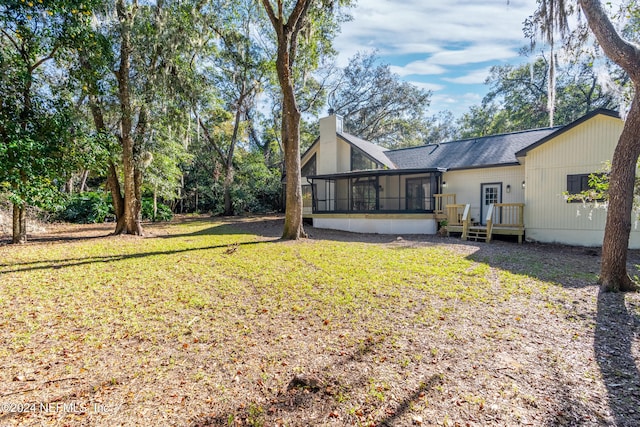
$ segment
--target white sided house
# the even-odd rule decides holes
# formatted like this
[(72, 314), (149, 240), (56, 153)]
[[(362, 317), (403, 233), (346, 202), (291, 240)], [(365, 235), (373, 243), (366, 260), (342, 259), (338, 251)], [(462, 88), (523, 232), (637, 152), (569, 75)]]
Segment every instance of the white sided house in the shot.
[[(302, 157), (304, 217), (312, 219), (314, 227), (384, 234), (435, 234), (440, 226), (446, 226), (447, 231), (461, 233), (462, 238), (488, 241), (497, 234), (514, 235), (531, 241), (586, 246), (600, 246), (603, 240), (606, 211), (567, 201), (564, 193), (578, 193), (588, 188), (588, 176), (599, 171), (611, 158), (624, 124), (615, 111), (599, 109), (565, 126), (532, 130), (395, 150), (390, 150), (343, 132), (341, 118), (333, 114), (320, 120), (320, 136)], [(640, 248), (640, 230), (633, 226), (630, 242), (631, 248)]]

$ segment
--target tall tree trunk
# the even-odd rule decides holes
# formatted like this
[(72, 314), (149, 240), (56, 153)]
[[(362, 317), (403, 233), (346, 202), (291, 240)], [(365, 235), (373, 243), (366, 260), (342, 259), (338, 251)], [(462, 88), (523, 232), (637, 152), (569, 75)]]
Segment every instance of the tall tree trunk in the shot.
[(135, 186), (137, 170), (136, 172), (135, 161), (133, 154), (133, 140), (129, 135), (122, 140), (123, 158), (124, 186), (124, 198), (122, 224), (122, 228), (115, 232), (121, 234), (129, 234), (138, 235), (142, 234), (139, 220), (140, 206), (140, 202), (136, 197), (137, 192)]
[(89, 170), (84, 170), (82, 174), (81, 179), (79, 191), (81, 193), (87, 191), (87, 185), (86, 187), (88, 177), (90, 172)]
[(65, 186), (64, 191), (68, 194), (73, 194), (74, 190), (74, 178), (73, 176), (69, 178), (69, 179), (65, 184)]
[(285, 95), (283, 103), (282, 136), (284, 148), (286, 176), (285, 222), (282, 237), (284, 239), (296, 239), (306, 236), (303, 226), (302, 216), (303, 212), (303, 204), (301, 182), (299, 139), (299, 133), (300, 113), (295, 102), (295, 98), (289, 98)]
[(133, 209), (135, 232), (131, 234), (143, 235), (143, 231), (141, 223), (142, 219), (142, 170), (137, 160), (134, 164), (134, 196)]
[(154, 187), (153, 196), (153, 216), (152, 220), (155, 221), (156, 221), (157, 215), (157, 209), (158, 211), (157, 204), (157, 192), (158, 186), (157, 183)]
[(276, 67), (283, 94), (282, 109), (281, 135), (284, 151), (286, 178), (285, 219), (282, 238), (295, 240), (306, 236), (303, 227), (302, 215), (303, 211), (303, 204), (301, 184), (300, 153), (299, 143), (300, 139), (300, 124), (301, 114), (297, 105), (291, 72), (291, 61), (289, 47), (292, 42), (289, 36), (283, 35), (284, 40), (279, 41), (278, 54)]
[(232, 187), (234, 179), (235, 171), (232, 164), (230, 167), (225, 168), (225, 176), (223, 185), (224, 189), (224, 210), (223, 215), (228, 216), (233, 216), (235, 212), (234, 213), (233, 202), (231, 192)]
[(12, 243), (17, 244), (22, 244), (27, 242), (26, 210), (26, 206), (22, 205), (13, 204), (13, 230)]
[(635, 95), (623, 130), (613, 155), (609, 185), (609, 203), (602, 252), (602, 261), (600, 275), (600, 282), (602, 291), (632, 291), (638, 289), (627, 273), (627, 256), (631, 223), (635, 177), (638, 158), (640, 153), (640, 102), (637, 95)]
[(142, 229), (139, 218), (141, 203), (138, 197), (139, 191), (136, 187), (136, 183), (139, 180), (135, 154), (135, 141), (132, 134), (133, 124), (133, 112), (131, 96), (130, 77), (132, 44), (131, 37), (131, 29), (136, 10), (127, 10), (123, 0), (118, 0), (116, 4), (117, 15), (120, 20), (121, 40), (119, 69), (115, 72), (118, 83), (118, 96), (120, 104), (121, 116), (120, 124), (121, 130), (120, 141), (122, 148), (122, 161), (124, 180), (124, 202), (122, 219), (117, 223), (116, 234), (125, 234), (142, 235)]
[(614, 152), (609, 183), (609, 205), (603, 243), (601, 268), (599, 280), (603, 291), (626, 291), (637, 290), (637, 287), (630, 278), (626, 269), (627, 254), (631, 224), (631, 214), (633, 205), (635, 172), (640, 150), (640, 107), (637, 93), (640, 88), (640, 51), (637, 46), (622, 39), (605, 12), (599, 0), (579, 0), (579, 4), (587, 19), (589, 26), (606, 55), (610, 59), (626, 71), (634, 85), (635, 95), (624, 128)]
[(285, 21), (283, 3), (279, 0), (277, 4), (277, 11), (274, 11), (270, 0), (262, 0), (263, 6), (276, 32), (278, 45), (277, 54), (276, 69), (283, 96), (282, 109), (282, 140), (284, 151), (286, 175), (286, 196), (285, 221), (282, 239), (298, 239), (306, 236), (303, 227), (303, 221), (302, 217), (303, 209), (302, 190), (301, 186), (302, 182), (300, 166), (300, 122), (301, 114), (296, 101), (292, 70), (296, 54), (298, 34), (304, 26), (306, 17), (313, 0), (297, 0), (288, 18)]
[(230, 144), (227, 154), (226, 159), (222, 159), (225, 163), (224, 195), (224, 216), (233, 216), (235, 212), (234, 211), (231, 194), (231, 191), (235, 176), (235, 171), (233, 163), (233, 159), (239, 131), (242, 115), (242, 111), (246, 96), (246, 83), (243, 76), (240, 91), (240, 95), (238, 100), (234, 122), (234, 127)]
[(121, 190), (116, 167), (112, 160), (109, 160), (108, 164), (107, 177), (107, 185), (112, 197), (112, 201), (116, 218), (116, 222), (119, 223), (124, 214), (124, 199)]

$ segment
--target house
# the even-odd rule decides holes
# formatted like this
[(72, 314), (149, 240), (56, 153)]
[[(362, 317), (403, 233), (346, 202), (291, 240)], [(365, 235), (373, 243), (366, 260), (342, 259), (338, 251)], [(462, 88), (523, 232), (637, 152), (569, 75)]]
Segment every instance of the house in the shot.
[[(304, 217), (312, 219), (314, 227), (385, 234), (435, 234), (440, 226), (446, 224), (448, 232), (460, 232), (463, 238), (489, 241), (497, 234), (512, 234), (530, 241), (587, 246), (600, 246), (603, 238), (606, 211), (566, 200), (565, 192), (576, 193), (588, 188), (588, 176), (602, 169), (605, 162), (611, 158), (624, 124), (615, 111), (599, 109), (565, 126), (530, 130), (394, 150), (389, 150), (344, 132), (341, 118), (333, 113), (320, 120), (320, 136), (302, 156)], [(629, 247), (640, 248), (640, 230), (633, 228)]]

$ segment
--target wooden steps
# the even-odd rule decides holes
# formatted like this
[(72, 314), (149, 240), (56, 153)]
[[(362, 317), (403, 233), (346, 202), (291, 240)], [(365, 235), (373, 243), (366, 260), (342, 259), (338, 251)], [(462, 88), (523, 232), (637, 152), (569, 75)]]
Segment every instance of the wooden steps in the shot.
[(451, 233), (461, 233), (461, 239), (464, 240), (491, 242), (494, 235), (513, 235), (518, 237), (518, 243), (522, 243), (525, 232), (524, 221), (523, 223), (524, 204), (520, 203), (496, 203), (489, 206), (486, 216), (486, 225), (474, 224), (469, 220), (470, 216), (470, 204), (450, 204), (446, 205), (447, 229), (447, 236)]
[(483, 226), (470, 226), (467, 233), (467, 238), (468, 240), (479, 241), (487, 241), (487, 227)]

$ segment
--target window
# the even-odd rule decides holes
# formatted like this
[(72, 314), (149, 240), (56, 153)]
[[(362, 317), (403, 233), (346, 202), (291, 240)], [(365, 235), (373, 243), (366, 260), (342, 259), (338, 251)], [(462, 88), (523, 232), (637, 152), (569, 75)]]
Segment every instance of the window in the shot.
[[(594, 189), (590, 184), (590, 177), (596, 174), (574, 174), (572, 175), (567, 175), (567, 189), (566, 194), (569, 196), (568, 201), (571, 202), (583, 202), (583, 197), (571, 197)], [(599, 195), (595, 191), (588, 196), (584, 198), (586, 201), (593, 201), (600, 200)]]
[(301, 169), (301, 176), (303, 177), (312, 176), (316, 175), (316, 154), (314, 154), (311, 158)]
[(567, 192), (570, 194), (578, 194), (582, 192), (590, 189), (589, 182), (589, 178), (590, 174), (577, 174), (573, 175), (567, 175)]
[[(569, 203), (594, 202), (599, 200), (603, 200), (603, 194), (598, 190), (591, 186), (591, 177), (599, 174), (591, 173), (580, 173), (582, 174), (571, 175), (567, 175), (567, 190), (565, 194)], [(600, 180), (606, 181), (606, 177), (605, 174), (600, 174)], [(586, 192), (590, 192), (587, 194), (582, 194)]]
[(424, 178), (415, 178), (407, 179), (406, 184), (407, 210), (431, 210), (430, 178), (426, 177)]
[(485, 190), (484, 197), (484, 205), (489, 206), (490, 204), (494, 204), (499, 203), (499, 187), (497, 186), (488, 186), (483, 190)]
[(364, 152), (355, 147), (351, 146), (351, 171), (378, 169), (380, 165), (367, 156)]
[(366, 177), (364, 178), (357, 178), (352, 181), (352, 211), (372, 211), (377, 210), (377, 179), (374, 177)]

